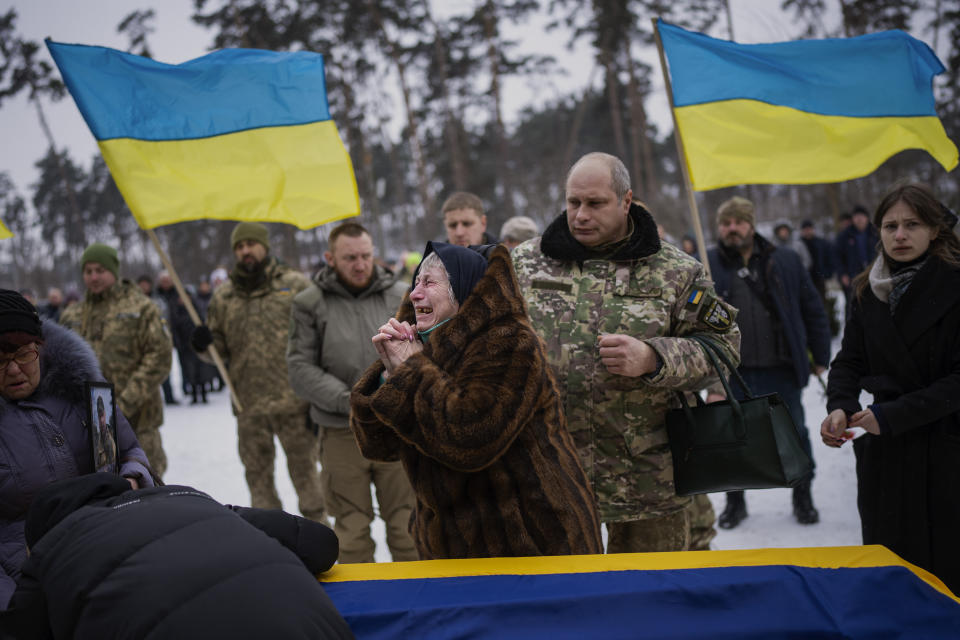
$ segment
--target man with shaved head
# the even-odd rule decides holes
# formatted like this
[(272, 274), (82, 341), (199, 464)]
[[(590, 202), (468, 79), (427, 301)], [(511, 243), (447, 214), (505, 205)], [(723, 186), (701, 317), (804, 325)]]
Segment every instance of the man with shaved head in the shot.
[(735, 310), (719, 300), (700, 263), (673, 246), (660, 241), (654, 216), (633, 199), (629, 172), (617, 157), (603, 153), (591, 153), (579, 159), (568, 172), (566, 183), (566, 208), (541, 235), (516, 247), (512, 257), (533, 325), (544, 341), (560, 387), (568, 425), (595, 492), (601, 516), (609, 529), (608, 553), (687, 550), (695, 546), (691, 538), (696, 512), (689, 497), (676, 496), (665, 424), (665, 412), (676, 404), (675, 391), (694, 391), (704, 388), (715, 374), (700, 346), (685, 336), (706, 335), (737, 363), (740, 333), (734, 321)]

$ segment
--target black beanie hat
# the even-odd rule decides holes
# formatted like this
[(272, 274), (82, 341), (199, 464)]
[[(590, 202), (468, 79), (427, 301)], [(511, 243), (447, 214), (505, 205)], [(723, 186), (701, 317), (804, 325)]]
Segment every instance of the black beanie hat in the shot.
[[(424, 253), (424, 259), (432, 253), (437, 253), (447, 272), (458, 304), (462, 305), (486, 271), (488, 261), (476, 251), (464, 247), (443, 242), (436, 242), (428, 241)], [(420, 270), (419, 265), (413, 277), (414, 283)]]
[(2, 340), (2, 334), (11, 333), (22, 333), (41, 338), (41, 322), (36, 308), (26, 298), (16, 291), (5, 289), (0, 289), (0, 340)]

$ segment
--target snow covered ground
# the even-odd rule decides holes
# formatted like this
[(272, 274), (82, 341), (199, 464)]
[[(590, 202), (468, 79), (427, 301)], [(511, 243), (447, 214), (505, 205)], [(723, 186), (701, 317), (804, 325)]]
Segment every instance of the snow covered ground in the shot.
[[(820, 512), (820, 523), (813, 525), (799, 525), (792, 516), (791, 490), (787, 489), (756, 490), (747, 492), (748, 518), (735, 530), (720, 530), (713, 543), (713, 549), (743, 549), (857, 545), (861, 543), (859, 518), (856, 507), (856, 484), (852, 446), (846, 443), (840, 450), (825, 447), (819, 437), (819, 424), (825, 416), (825, 402), (819, 383), (813, 378), (804, 393), (804, 404), (817, 468), (813, 488), (814, 503)], [(180, 406), (165, 406), (165, 421), (161, 431), (169, 462), (165, 480), (169, 484), (185, 484), (201, 489), (223, 503), (249, 505), (249, 496), (237, 450), (236, 423), (231, 411), (227, 391), (208, 394), (209, 404), (191, 406), (182, 397)], [(288, 475), (282, 450), (277, 442), (276, 483), (286, 511), (298, 513), (296, 495)], [(376, 519), (372, 534), (377, 543), (376, 560), (390, 561), (382, 521)], [(718, 515), (724, 506), (724, 495), (710, 495)], [(179, 398), (179, 371), (174, 370), (172, 384)]]

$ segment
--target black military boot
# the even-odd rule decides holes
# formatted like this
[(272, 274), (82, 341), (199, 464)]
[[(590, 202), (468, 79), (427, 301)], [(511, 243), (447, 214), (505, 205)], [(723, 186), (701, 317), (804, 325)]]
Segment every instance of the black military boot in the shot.
[(795, 517), (800, 524), (808, 525), (819, 522), (819, 513), (812, 503), (811, 484), (808, 480), (793, 489), (793, 512)]
[(718, 520), (718, 525), (724, 529), (732, 529), (736, 527), (748, 516), (745, 504), (744, 491), (733, 491), (726, 494), (727, 500), (726, 505)]

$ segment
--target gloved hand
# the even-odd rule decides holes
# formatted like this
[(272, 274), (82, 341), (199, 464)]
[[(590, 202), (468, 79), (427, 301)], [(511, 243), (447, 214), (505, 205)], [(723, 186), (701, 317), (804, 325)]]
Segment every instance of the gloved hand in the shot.
[(194, 350), (199, 353), (206, 351), (209, 346), (213, 341), (213, 337), (209, 328), (205, 325), (199, 325), (194, 328), (191, 338), (191, 344)]

